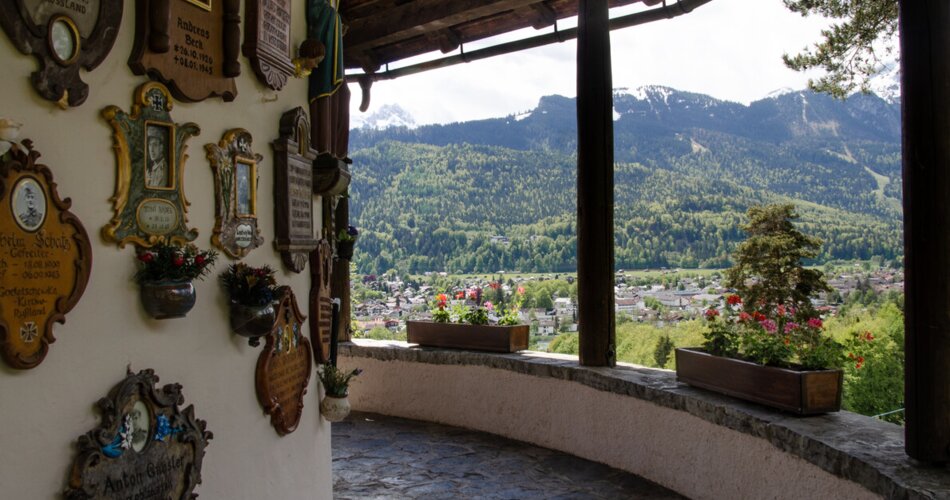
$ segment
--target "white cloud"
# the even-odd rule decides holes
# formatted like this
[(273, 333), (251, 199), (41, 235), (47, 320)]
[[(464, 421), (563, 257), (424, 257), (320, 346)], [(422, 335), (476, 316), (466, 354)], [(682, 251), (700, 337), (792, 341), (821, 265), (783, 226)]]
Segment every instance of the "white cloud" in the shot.
[[(613, 87), (636, 87), (644, 85), (664, 85), (683, 90), (708, 94), (718, 98), (746, 103), (763, 97), (779, 87), (805, 88), (808, 76), (786, 69), (781, 60), (782, 53), (795, 53), (819, 39), (821, 30), (829, 21), (818, 18), (804, 18), (785, 9), (780, 0), (714, 0), (690, 13), (676, 18), (614, 31), (611, 36)], [(539, 48), (430, 71), (393, 80), (376, 82), (373, 86), (370, 112), (384, 104), (397, 103), (412, 114), (418, 124), (439, 123), (496, 117), (532, 108), (541, 96), (550, 94), (575, 95), (575, 41), (568, 41)], [(529, 29), (499, 38), (504, 41), (540, 33)], [(360, 91), (354, 83), (352, 113), (358, 113)], [(487, 44), (500, 43), (498, 39), (488, 42), (466, 44), (466, 52)], [(614, 12), (614, 16), (645, 8), (639, 7)], [(573, 20), (558, 23), (562, 29), (573, 26)], [(431, 59), (442, 55), (438, 54), (415, 59)]]

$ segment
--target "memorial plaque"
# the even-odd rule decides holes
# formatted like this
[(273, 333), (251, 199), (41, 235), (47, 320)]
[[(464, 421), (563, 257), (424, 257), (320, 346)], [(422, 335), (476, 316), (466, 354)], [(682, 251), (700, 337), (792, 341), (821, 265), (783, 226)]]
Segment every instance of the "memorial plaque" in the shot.
[(54, 322), (64, 323), (66, 314), (77, 304), (85, 289), (90, 275), (92, 253), (88, 236), (80, 220), (69, 211), (71, 199), (60, 199), (50, 168), (35, 162), (41, 154), (33, 150), (31, 141), (24, 139), (22, 147), (14, 143), (0, 168), (0, 354), (10, 366), (20, 369), (33, 368), (43, 361), (54, 338), (51, 328)]
[(242, 258), (252, 250), (262, 245), (264, 241), (257, 224), (257, 202), (258, 166), (263, 157), (251, 151), (252, 137), (245, 129), (233, 129), (226, 132), (218, 144), (209, 144), (205, 146), (215, 180), (215, 228), (211, 239), (213, 244), (233, 258)]
[(315, 361), (319, 364), (326, 364), (330, 358), (332, 306), (331, 289), (331, 282), (333, 262), (333, 249), (330, 243), (325, 239), (321, 239), (316, 250), (310, 254), (311, 276), (310, 302), (309, 303), (311, 319), (310, 324), (310, 335), (314, 348)]
[(242, 49), (244, 55), (251, 61), (251, 65), (258, 79), (265, 85), (274, 90), (281, 90), (290, 76), (294, 76), (295, 70), (291, 54), (291, 18), (292, 4), (291, 0), (247, 0), (245, 8), (245, 37)]
[(136, 4), (136, 29), (132, 53), (128, 64), (135, 74), (148, 76), (165, 84), (177, 99), (188, 102), (196, 102), (219, 95), (224, 101), (233, 101), (238, 93), (234, 78), (240, 74), (240, 65), (237, 59), (240, 45), (240, 0), (138, 0)]
[(256, 371), (256, 390), (258, 399), (266, 414), (271, 415), (271, 423), (281, 436), (291, 433), (296, 429), (301, 417), (303, 408), (303, 398), (307, 391), (313, 363), (310, 344), (302, 330), (302, 325), (305, 318), (300, 312), (294, 295), (290, 287), (281, 287), (278, 295), (280, 299), (277, 312), (277, 319), (272, 330), (266, 337), (265, 347), (258, 360)]
[(310, 125), (305, 109), (298, 107), (283, 114), (280, 121), (279, 138), (273, 142), (275, 170), (274, 196), (275, 202), (276, 234), (275, 247), (281, 254), (285, 263), (295, 272), (302, 272), (306, 265), (309, 253), (317, 247), (318, 242), (314, 237), (312, 209), (312, 164), (317, 152), (310, 147)]
[(117, 36), (124, 4), (123, 0), (21, 0), (0, 2), (0, 25), (22, 53), (35, 56), (40, 68), (31, 75), (32, 84), (38, 93), (45, 99), (59, 103), (63, 107), (81, 105), (88, 96), (88, 85), (79, 78), (80, 68), (90, 71), (96, 68), (109, 53)]
[(116, 106), (108, 106), (101, 114), (112, 125), (117, 168), (115, 192), (110, 200), (113, 204), (114, 216), (102, 230), (102, 237), (123, 247), (128, 241), (146, 248), (162, 241), (183, 244), (194, 240), (198, 234), (197, 229), (187, 227), (186, 207), (188, 203), (184, 193), (183, 172), (186, 158), (186, 141), (201, 131), (195, 123), (175, 124), (169, 113), (173, 105), (168, 91), (161, 83), (149, 82), (140, 86), (135, 92), (131, 113), (127, 114)]
[(180, 384), (167, 384), (159, 390), (156, 386), (159, 379), (150, 368), (135, 374), (129, 373), (125, 379), (111, 390), (107, 397), (100, 399), (97, 405), (102, 415), (101, 425), (78, 438), (79, 452), (70, 471), (65, 497), (70, 500), (91, 499), (187, 499), (196, 497), (194, 490), (201, 481), (201, 469), (206, 447), (214, 435), (206, 429), (206, 422), (195, 418), (193, 405), (181, 410), (178, 405), (184, 402)]

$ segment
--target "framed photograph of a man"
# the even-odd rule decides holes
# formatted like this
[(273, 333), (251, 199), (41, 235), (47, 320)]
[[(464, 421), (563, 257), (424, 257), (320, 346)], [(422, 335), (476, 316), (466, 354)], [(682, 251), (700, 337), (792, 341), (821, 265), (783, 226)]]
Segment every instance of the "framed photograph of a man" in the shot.
[(254, 215), (253, 198), (254, 191), (253, 180), (253, 165), (238, 160), (236, 163), (236, 212), (238, 216)]
[(13, 196), (11, 197), (12, 211), (15, 220), (18, 226), (25, 231), (33, 232), (40, 228), (45, 220), (47, 209), (47, 202), (45, 192), (34, 177), (25, 176), (19, 180), (13, 190)]
[(144, 175), (145, 187), (151, 189), (174, 189), (174, 153), (172, 127), (164, 124), (147, 123), (145, 137), (145, 170)]

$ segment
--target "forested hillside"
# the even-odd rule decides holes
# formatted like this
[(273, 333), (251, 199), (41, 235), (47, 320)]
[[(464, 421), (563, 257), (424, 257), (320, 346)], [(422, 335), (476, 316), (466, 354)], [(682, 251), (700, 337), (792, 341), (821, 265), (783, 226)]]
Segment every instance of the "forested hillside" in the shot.
[[(804, 230), (825, 240), (821, 259), (883, 257), (890, 260), (901, 256), (899, 105), (868, 95), (855, 95), (842, 102), (808, 92), (795, 92), (744, 106), (662, 87), (649, 87), (615, 94), (616, 224), (617, 268), (727, 266), (733, 246), (743, 237), (739, 228), (746, 208), (755, 203), (786, 201), (798, 205)], [(569, 271), (575, 269), (576, 151), (574, 99), (552, 96), (542, 98), (536, 110), (517, 116), (446, 125), (378, 130), (357, 129), (352, 132), (351, 217), (362, 231), (355, 260), (360, 272), (377, 273), (393, 268), (411, 272)]]

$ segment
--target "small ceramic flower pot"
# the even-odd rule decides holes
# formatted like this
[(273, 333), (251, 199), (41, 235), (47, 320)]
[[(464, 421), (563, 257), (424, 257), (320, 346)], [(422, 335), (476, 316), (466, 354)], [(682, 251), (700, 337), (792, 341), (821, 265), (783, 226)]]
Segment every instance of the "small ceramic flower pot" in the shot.
[(193, 307), (196, 301), (196, 290), (191, 282), (149, 282), (140, 284), (140, 297), (145, 310), (153, 319), (164, 319), (184, 317)]
[(320, 405), (320, 411), (324, 418), (330, 422), (338, 422), (343, 420), (351, 411), (351, 407), (347, 397), (346, 396), (340, 397), (326, 395)]
[(232, 302), (230, 309), (230, 326), (235, 334), (248, 338), (248, 342), (250, 346), (255, 347), (260, 344), (260, 337), (268, 334), (273, 328), (276, 318), (276, 312), (273, 304), (269, 304), (262, 306), (248, 306)]

